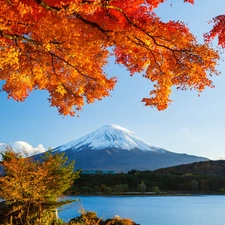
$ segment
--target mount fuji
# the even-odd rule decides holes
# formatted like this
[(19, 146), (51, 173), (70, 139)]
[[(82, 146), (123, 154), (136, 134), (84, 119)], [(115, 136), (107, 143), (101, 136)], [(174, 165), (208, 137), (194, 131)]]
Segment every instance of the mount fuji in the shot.
[(164, 152), (165, 150), (156, 147), (150, 146), (144, 142), (142, 141), (137, 137), (130, 131), (117, 125), (106, 125), (98, 129), (93, 132), (67, 144), (58, 147), (54, 150), (64, 151), (69, 149), (73, 149), (75, 152), (84, 150), (88, 148), (94, 150), (101, 150), (107, 148), (113, 148), (127, 150), (131, 150), (138, 149), (144, 151), (157, 151)]
[(143, 170), (151, 170), (195, 162), (208, 160), (207, 158), (190, 155), (171, 152), (161, 148), (149, 145), (137, 137), (130, 131), (117, 125), (106, 125), (84, 136), (54, 149), (53, 152), (57, 153), (64, 152), (70, 160), (75, 160), (75, 169), (90, 170), (109, 170), (117, 172), (126, 172), (132, 169)]

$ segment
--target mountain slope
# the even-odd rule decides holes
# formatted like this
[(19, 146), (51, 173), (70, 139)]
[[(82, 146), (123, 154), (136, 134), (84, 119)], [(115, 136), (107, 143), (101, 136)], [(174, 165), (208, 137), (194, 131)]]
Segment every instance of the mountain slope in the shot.
[(91, 133), (76, 140), (60, 146), (54, 149), (54, 153), (61, 152), (65, 152), (69, 159), (76, 161), (75, 167), (76, 169), (91, 170), (111, 170), (119, 172), (126, 172), (131, 169), (146, 170), (150, 170), (183, 164), (208, 160), (207, 158), (200, 157), (183, 154), (174, 153), (158, 147), (151, 146), (142, 141), (131, 132), (124, 128), (114, 125), (106, 125)]
[(75, 159), (75, 168), (85, 170), (110, 170), (118, 172), (126, 172), (133, 169), (140, 170), (153, 170), (182, 164), (186, 164), (198, 161), (204, 161), (209, 159), (201, 157), (193, 156), (185, 154), (180, 154), (169, 152), (164, 153), (160, 153), (148, 151), (143, 152), (138, 150), (129, 151), (117, 149), (108, 148), (98, 151), (88, 150), (75, 152), (72, 150), (65, 151), (65, 153), (69, 159)]
[(153, 146), (149, 146), (149, 145), (142, 141), (137, 137), (130, 131), (117, 125), (106, 125), (102, 127), (89, 134), (82, 137), (74, 141), (68, 143), (64, 145), (58, 147), (54, 150), (64, 151), (69, 149), (73, 149), (75, 151), (79, 151), (83, 150), (87, 148), (95, 150), (101, 150), (107, 148), (115, 148), (120, 149), (131, 150), (136, 148), (145, 151), (164, 151), (161, 149)]

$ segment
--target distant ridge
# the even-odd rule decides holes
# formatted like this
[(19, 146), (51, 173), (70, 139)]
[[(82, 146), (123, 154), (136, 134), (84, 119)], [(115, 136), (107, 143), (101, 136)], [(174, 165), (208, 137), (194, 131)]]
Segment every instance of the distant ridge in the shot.
[(210, 160), (208, 161), (204, 161), (198, 162), (182, 165), (175, 166), (167, 168), (159, 169), (155, 170), (155, 172), (173, 174), (186, 174), (205, 175), (211, 175), (224, 176), (225, 178), (225, 160), (218, 160), (214, 161)]

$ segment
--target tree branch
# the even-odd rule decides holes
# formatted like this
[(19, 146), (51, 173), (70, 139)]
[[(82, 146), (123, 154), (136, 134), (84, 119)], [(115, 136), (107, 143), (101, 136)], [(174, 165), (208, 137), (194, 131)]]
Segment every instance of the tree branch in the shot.
[(154, 60), (159, 69), (159, 70), (162, 74), (166, 74), (162, 71), (161, 65), (158, 63), (152, 50), (150, 49), (149, 48), (146, 44), (145, 42), (144, 42), (140, 39), (135, 36), (134, 38), (138, 40), (138, 41), (142, 43), (142, 44), (139, 43), (135, 41), (128, 37), (127, 38), (135, 44), (140, 46), (144, 48), (150, 52), (153, 57)]
[(58, 59), (64, 62), (68, 65), (73, 68), (81, 75), (87, 79), (91, 79), (95, 81), (96, 81), (96, 79), (87, 75), (86, 75), (80, 71), (77, 67), (73, 65), (66, 60), (58, 56), (52, 52), (49, 52), (50, 55), (53, 56)]
[(0, 37), (3, 37), (11, 40), (18, 41), (16, 40), (24, 41), (34, 44), (38, 45), (42, 45), (43, 43), (39, 41), (32, 39), (26, 37), (22, 35), (20, 36), (16, 34), (8, 34), (4, 33), (1, 29), (0, 31)]
[(75, 16), (80, 20), (86, 24), (90, 25), (95, 28), (96, 28), (102, 32), (103, 34), (107, 34), (105, 33), (112, 31), (110, 30), (106, 30), (101, 27), (96, 23), (91, 21), (89, 21), (84, 18), (79, 14), (78, 13), (74, 13)]
[[(113, 9), (118, 11), (122, 13), (125, 18), (130, 25), (140, 30), (149, 37), (151, 38), (156, 46), (161, 47), (167, 49), (171, 51), (182, 52), (186, 51), (191, 52), (190, 50), (186, 49), (174, 49), (169, 47), (165, 45), (160, 45), (162, 44), (157, 43), (156, 38), (159, 36), (153, 36), (151, 35), (145, 30), (144, 29), (133, 22), (131, 20), (122, 9), (119, 8), (114, 6), (113, 6), (108, 5), (104, 7), (108, 9)], [(162, 37), (159, 38), (162, 39)]]
[(41, 0), (34, 0), (37, 4), (41, 6), (50, 11), (59, 12), (61, 9), (57, 7), (53, 6), (51, 6), (43, 1)]

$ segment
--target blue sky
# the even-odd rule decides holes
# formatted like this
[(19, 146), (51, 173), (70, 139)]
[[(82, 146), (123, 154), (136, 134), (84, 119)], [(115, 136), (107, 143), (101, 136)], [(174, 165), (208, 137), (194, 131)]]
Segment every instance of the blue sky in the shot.
[[(48, 99), (48, 93), (41, 91), (32, 92), (25, 102), (19, 103), (12, 100), (8, 100), (6, 94), (1, 92), (0, 97), (1, 106), (0, 115), (0, 142), (4, 142), (11, 143), (17, 141), (25, 141), (35, 147), (39, 144), (43, 144), (45, 148), (61, 145), (80, 137), (106, 124), (116, 124), (134, 132), (136, 136), (140, 138), (148, 144), (158, 146), (174, 152), (191, 154), (205, 156), (214, 159), (225, 156), (225, 62), (221, 61), (221, 65), (217, 68), (223, 73), (218, 77), (213, 77), (213, 81), (216, 86), (214, 89), (206, 89), (198, 98), (198, 93), (194, 91), (188, 91), (184, 92), (174, 90), (172, 96), (173, 102), (168, 109), (162, 112), (148, 107), (144, 107), (140, 100), (144, 97), (147, 97), (152, 86), (151, 82), (143, 78), (141, 74), (137, 74), (133, 77), (129, 77), (128, 73), (123, 67), (116, 65), (112, 61), (106, 68), (106, 72), (111, 76), (117, 75), (118, 79), (118, 83), (115, 89), (108, 98), (90, 105), (86, 105), (79, 114), (79, 117), (66, 117), (60, 116), (55, 108), (49, 107)], [(190, 4), (184, 4), (182, 0), (168, 0), (167, 3), (163, 3), (156, 11), (164, 21), (173, 20), (181, 20), (187, 23), (190, 29), (198, 38), (199, 42), (203, 41), (202, 34), (210, 30), (211, 25), (207, 23), (213, 17), (225, 13), (225, 7), (224, 0), (197, 0), (194, 6)], [(220, 58), (225, 59), (225, 54)]]

